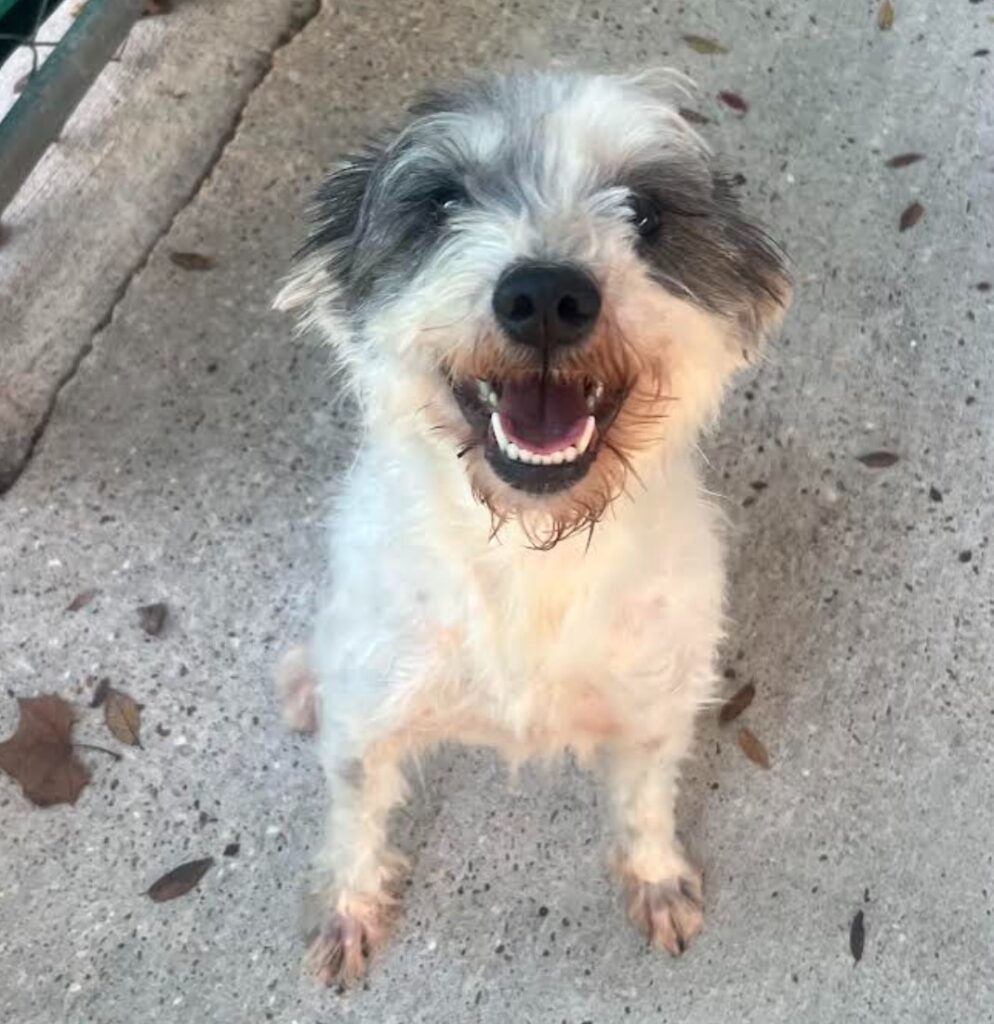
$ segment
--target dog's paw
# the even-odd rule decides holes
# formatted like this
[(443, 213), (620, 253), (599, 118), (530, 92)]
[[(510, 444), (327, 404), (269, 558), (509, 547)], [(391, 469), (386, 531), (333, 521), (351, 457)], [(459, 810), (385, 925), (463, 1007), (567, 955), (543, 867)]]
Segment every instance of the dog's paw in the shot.
[(307, 967), (322, 985), (350, 984), (363, 976), (372, 957), (386, 941), (392, 916), (392, 901), (365, 897), (358, 899), (339, 902), (339, 907), (328, 912), (307, 953)]
[(277, 686), (281, 702), (284, 720), (291, 729), (304, 733), (316, 733), (318, 721), (318, 707), (317, 680), (310, 666), (306, 649), (300, 646), (289, 649), (280, 659), (276, 673)]
[(689, 864), (680, 874), (660, 881), (648, 882), (629, 875), (623, 883), (628, 916), (637, 929), (654, 945), (665, 949), (673, 956), (680, 956), (703, 927), (703, 875), (697, 868)]

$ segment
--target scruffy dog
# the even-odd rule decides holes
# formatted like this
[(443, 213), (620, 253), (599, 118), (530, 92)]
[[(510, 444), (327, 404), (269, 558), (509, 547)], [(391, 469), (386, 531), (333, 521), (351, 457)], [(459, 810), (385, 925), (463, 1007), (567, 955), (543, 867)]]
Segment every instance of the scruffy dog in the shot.
[(332, 345), (361, 415), (362, 437), (332, 524), (332, 581), (307, 656), (291, 655), (280, 672), (285, 704), (299, 727), (308, 725), (316, 689), (320, 749), (331, 791), (324, 924), (309, 954), (314, 973), (325, 983), (356, 978), (385, 938), (396, 907), (399, 858), (387, 848), (387, 814), (405, 796), (404, 757), (444, 740), (494, 746), (514, 760), (571, 750), (603, 771), (617, 818), (617, 865), (631, 921), (654, 943), (677, 956), (702, 927), (702, 877), (675, 837), (674, 804), (679, 764), (691, 744), (695, 711), (713, 696), (723, 597), (721, 515), (705, 498), (694, 450), (699, 433), (715, 416), (726, 382), (779, 324), (791, 290), (780, 256), (763, 231), (746, 219), (706, 146), (654, 78), (532, 73), (480, 80), (422, 98), (402, 129), (334, 171), (319, 192), (313, 232), (277, 305), (299, 311)]

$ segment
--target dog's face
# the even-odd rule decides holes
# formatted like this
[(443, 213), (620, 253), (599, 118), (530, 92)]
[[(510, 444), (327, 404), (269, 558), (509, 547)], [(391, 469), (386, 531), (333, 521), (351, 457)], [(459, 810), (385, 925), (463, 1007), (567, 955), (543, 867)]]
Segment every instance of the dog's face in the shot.
[(303, 253), (300, 270), (281, 295), (282, 307), (306, 304), (333, 341), (368, 414), (408, 431), (420, 431), (462, 461), (474, 492), (501, 519), (518, 516), (539, 544), (596, 521), (633, 472), (664, 445), (685, 442), (716, 409), (724, 381), (779, 321), (790, 292), (780, 257), (763, 232), (743, 218), (728, 181), (716, 173), (705, 145), (672, 107), (638, 79), (536, 74), (487, 80), (424, 99), (401, 132), (332, 173), (319, 195), (315, 230)]

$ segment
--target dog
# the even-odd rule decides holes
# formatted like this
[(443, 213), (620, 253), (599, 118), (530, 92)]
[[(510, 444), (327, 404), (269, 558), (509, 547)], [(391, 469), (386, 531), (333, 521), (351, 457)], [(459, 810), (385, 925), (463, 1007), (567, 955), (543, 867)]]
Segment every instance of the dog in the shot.
[(331, 792), (322, 926), (308, 953), (312, 970), (326, 985), (358, 979), (386, 938), (396, 913), (403, 860), (388, 847), (387, 815), (406, 795), (404, 759), (444, 740), (495, 747), (513, 761), (570, 751), (604, 775), (616, 817), (616, 867), (630, 918), (653, 944), (678, 956), (702, 927), (702, 875), (677, 840), (673, 813), (679, 766), (691, 746), (696, 711), (715, 697), (717, 649), (723, 633), (722, 515), (703, 492), (696, 447), (736, 369), (753, 362), (789, 306), (791, 287), (781, 250), (741, 210), (733, 185), (676, 105), (673, 77), (532, 72), (480, 78), (425, 95), (411, 107), (404, 124), (334, 170), (318, 192), (311, 231), (276, 305), (296, 312), (331, 344), (361, 428), (357, 454), (336, 506), (331, 532), (331, 580), (307, 654), (290, 654), (279, 675), (289, 720), (299, 728), (318, 727), (320, 753)]

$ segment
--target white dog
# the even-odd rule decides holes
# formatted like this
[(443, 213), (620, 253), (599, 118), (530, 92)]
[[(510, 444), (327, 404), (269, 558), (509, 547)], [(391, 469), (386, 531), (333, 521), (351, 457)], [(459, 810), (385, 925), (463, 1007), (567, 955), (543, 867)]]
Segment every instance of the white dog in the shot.
[(304, 726), (316, 679), (321, 752), (331, 790), (325, 921), (309, 955), (313, 970), (326, 983), (358, 977), (389, 930), (401, 860), (387, 848), (387, 814), (405, 796), (404, 756), (445, 740), (495, 746), (513, 760), (571, 750), (603, 770), (617, 817), (617, 862), (630, 918), (652, 941), (676, 956), (702, 927), (702, 875), (682, 852), (673, 823), (678, 766), (691, 744), (695, 712), (713, 696), (724, 599), (720, 515), (704, 496), (694, 447), (699, 431), (714, 419), (726, 382), (779, 324), (791, 290), (780, 256), (765, 234), (746, 219), (702, 140), (649, 78), (538, 73), (485, 79), (431, 95), (412, 108), (406, 126), (334, 171), (319, 193), (313, 232), (277, 305), (296, 309), (331, 342), (362, 417), (360, 447), (335, 515), (331, 538), (332, 580), (306, 661), (292, 655), (281, 670), (284, 699)]

